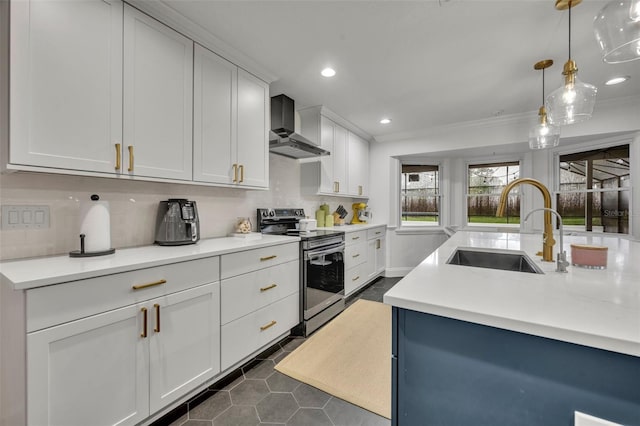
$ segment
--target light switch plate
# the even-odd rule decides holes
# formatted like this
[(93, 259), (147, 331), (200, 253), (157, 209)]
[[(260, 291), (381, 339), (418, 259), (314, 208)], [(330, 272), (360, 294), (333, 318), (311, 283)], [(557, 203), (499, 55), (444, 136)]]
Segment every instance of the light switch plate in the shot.
[(45, 229), (50, 227), (50, 213), (49, 206), (15, 205), (2, 205), (1, 210), (2, 220), (1, 224), (3, 230), (28, 229)]
[(589, 415), (581, 412), (575, 411), (574, 414), (574, 426), (621, 426), (623, 425)]

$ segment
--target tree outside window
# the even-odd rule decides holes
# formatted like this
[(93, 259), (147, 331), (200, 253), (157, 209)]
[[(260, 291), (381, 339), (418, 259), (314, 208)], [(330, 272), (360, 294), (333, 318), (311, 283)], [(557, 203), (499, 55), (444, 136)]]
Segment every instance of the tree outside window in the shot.
[(506, 215), (502, 217), (496, 217), (501, 192), (507, 184), (520, 177), (519, 162), (502, 162), (498, 163), (477, 164), (469, 165), (467, 184), (468, 189), (467, 200), (467, 224), (520, 224), (520, 193), (518, 186), (509, 192)]
[(559, 189), (556, 195), (556, 201), (557, 209), (563, 219), (563, 226), (568, 227), (574, 227), (579, 230), (601, 232), (629, 234), (630, 200), (631, 189), (629, 145), (622, 145), (600, 149), (563, 155), (559, 157)]
[(440, 224), (440, 202), (439, 167), (436, 165), (413, 165), (403, 164), (401, 176), (401, 220), (403, 226), (436, 226)]

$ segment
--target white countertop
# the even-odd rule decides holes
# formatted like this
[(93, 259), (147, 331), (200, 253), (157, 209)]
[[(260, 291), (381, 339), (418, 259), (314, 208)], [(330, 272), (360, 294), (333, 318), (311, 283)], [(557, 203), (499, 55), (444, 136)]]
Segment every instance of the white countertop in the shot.
[[(474, 232), (457, 232), (384, 295), (384, 302), (397, 307), (589, 346), (636, 356), (640, 356), (640, 243), (621, 238), (600, 235), (584, 236), (565, 236), (563, 243), (570, 263), (570, 244), (590, 244), (608, 247), (607, 269), (599, 270), (568, 266), (568, 273), (555, 273), (555, 262), (544, 262), (534, 254), (542, 249), (542, 236), (537, 234)], [(469, 247), (522, 250), (543, 270), (545, 274), (534, 274), (446, 264), (456, 247)], [(554, 258), (560, 240), (556, 237), (557, 244), (554, 248)]]
[(232, 237), (216, 238), (200, 240), (196, 244), (177, 246), (160, 246), (156, 245), (132, 248), (118, 249), (114, 254), (102, 256), (81, 258), (73, 258), (68, 256), (58, 256), (0, 262), (0, 285), (7, 285), (16, 290), (21, 290), (104, 275), (186, 261), (240, 251), (300, 241), (300, 237), (267, 235), (263, 235), (258, 239)]

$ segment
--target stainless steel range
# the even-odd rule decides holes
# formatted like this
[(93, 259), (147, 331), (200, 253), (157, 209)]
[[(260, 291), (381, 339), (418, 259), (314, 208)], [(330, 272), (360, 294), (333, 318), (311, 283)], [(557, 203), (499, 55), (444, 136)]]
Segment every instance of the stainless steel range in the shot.
[(344, 309), (344, 232), (329, 230), (318, 230), (307, 232), (301, 232), (296, 229), (299, 220), (305, 218), (304, 209), (257, 209), (257, 219), (258, 229), (264, 234), (295, 235), (301, 237), (300, 252), (300, 291), (301, 297), (300, 324), (291, 332), (307, 336), (338, 314)]

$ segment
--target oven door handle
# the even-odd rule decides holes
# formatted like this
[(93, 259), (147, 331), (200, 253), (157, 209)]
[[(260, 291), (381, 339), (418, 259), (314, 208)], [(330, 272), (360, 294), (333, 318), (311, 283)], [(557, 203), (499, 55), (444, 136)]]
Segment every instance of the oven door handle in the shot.
[(308, 260), (326, 255), (344, 251), (345, 247), (345, 244), (340, 244), (340, 245), (327, 249), (325, 249), (314, 251), (307, 252), (305, 255), (305, 260)]

